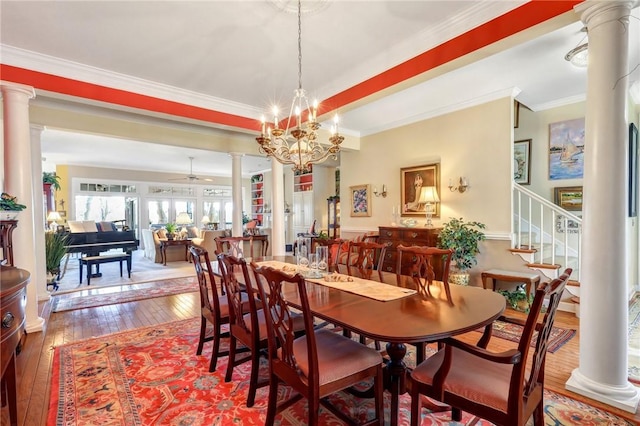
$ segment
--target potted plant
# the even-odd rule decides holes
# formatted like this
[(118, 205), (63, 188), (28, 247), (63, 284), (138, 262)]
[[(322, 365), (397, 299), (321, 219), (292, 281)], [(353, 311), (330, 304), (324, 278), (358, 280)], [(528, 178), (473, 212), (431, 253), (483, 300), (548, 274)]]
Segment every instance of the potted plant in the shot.
[(43, 184), (47, 184), (51, 185), (52, 188), (56, 190), (60, 190), (61, 189), (60, 182), (60, 177), (55, 174), (57, 173), (53, 172), (43, 172)]
[(166, 235), (168, 240), (173, 240), (177, 229), (177, 225), (174, 223), (167, 223), (165, 226), (166, 231), (167, 233)]
[(54, 285), (55, 290), (57, 287), (57, 282), (60, 277), (60, 264), (66, 253), (67, 253), (68, 236), (69, 235), (55, 232), (45, 232), (45, 239), (46, 260), (47, 282), (48, 285)]
[(468, 285), (469, 281), (469, 275), (467, 270), (477, 264), (476, 256), (479, 252), (478, 242), (485, 240), (485, 233), (481, 230), (485, 229), (485, 225), (475, 221), (466, 222), (461, 218), (453, 218), (443, 225), (443, 227), (438, 236), (438, 247), (446, 249), (453, 249), (452, 261), (456, 263), (449, 276), (449, 282), (457, 284)]
[(11, 195), (3, 192), (0, 198), (0, 211), (2, 212), (0, 215), (0, 220), (13, 220), (17, 216), (17, 212), (24, 210), (27, 206), (17, 203), (17, 197)]
[(505, 298), (508, 306), (515, 310), (527, 313), (529, 312), (530, 306), (533, 300), (533, 294), (527, 295), (524, 289), (520, 286), (513, 291), (503, 290), (498, 290), (498, 293), (502, 294)]

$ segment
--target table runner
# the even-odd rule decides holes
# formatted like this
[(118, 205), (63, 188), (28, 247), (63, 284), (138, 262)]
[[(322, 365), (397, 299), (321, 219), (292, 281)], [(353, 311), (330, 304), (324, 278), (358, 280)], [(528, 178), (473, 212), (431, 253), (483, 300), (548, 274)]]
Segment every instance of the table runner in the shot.
[[(416, 293), (415, 290), (403, 288), (392, 285), (370, 280), (339, 274), (332, 274), (341, 277), (350, 277), (352, 281), (343, 281), (329, 282), (324, 280), (324, 278), (311, 278), (305, 277), (307, 281), (333, 288), (376, 300), (385, 302), (394, 300), (409, 296)], [(309, 268), (302, 267), (278, 261), (265, 261), (256, 263), (260, 266), (266, 266), (292, 273), (300, 272), (303, 276), (309, 272)]]

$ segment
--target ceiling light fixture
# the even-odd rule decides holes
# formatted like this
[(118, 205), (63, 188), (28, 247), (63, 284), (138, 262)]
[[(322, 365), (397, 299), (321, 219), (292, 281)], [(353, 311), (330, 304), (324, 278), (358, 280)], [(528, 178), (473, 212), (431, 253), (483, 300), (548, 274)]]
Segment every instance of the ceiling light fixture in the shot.
[(582, 68), (587, 67), (588, 63), (588, 42), (582, 42), (586, 39), (587, 28), (583, 27), (580, 31), (586, 34), (580, 41), (577, 46), (568, 52), (565, 56), (565, 60), (569, 61), (574, 66)]
[[(295, 92), (285, 129), (279, 127), (278, 111), (277, 107), (273, 107), (273, 129), (267, 125), (263, 116), (261, 123), (261, 135), (255, 139), (260, 146), (260, 151), (285, 165), (292, 164), (294, 171), (308, 171), (313, 163), (320, 163), (331, 157), (335, 160), (345, 137), (338, 134), (338, 115), (335, 115), (329, 139), (330, 145), (326, 147), (319, 144), (317, 133), (321, 126), (317, 121), (318, 104), (315, 100), (311, 106), (302, 85), (301, 12), (301, 1), (298, 0), (298, 87)], [(305, 114), (307, 122), (302, 122)]]

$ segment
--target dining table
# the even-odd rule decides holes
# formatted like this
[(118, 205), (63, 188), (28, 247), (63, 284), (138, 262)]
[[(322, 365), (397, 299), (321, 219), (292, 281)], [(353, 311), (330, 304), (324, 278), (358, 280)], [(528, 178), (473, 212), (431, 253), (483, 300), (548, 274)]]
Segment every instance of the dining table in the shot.
[[(382, 273), (382, 282), (356, 278), (352, 281), (330, 282), (319, 276), (309, 279), (303, 267), (298, 270), (305, 277), (309, 307), (314, 316), (322, 320), (372, 339), (386, 343), (385, 388), (391, 393), (391, 425), (397, 425), (398, 417), (399, 396), (407, 391), (407, 375), (410, 371), (404, 361), (407, 351), (406, 344), (435, 342), (442, 339), (484, 328), (484, 332), (477, 345), (486, 347), (491, 336), (492, 324), (503, 312), (506, 306), (505, 298), (498, 293), (478, 287), (450, 285), (450, 299), (440, 283), (435, 281), (430, 288), (430, 294), (418, 285), (413, 277), (386, 272)], [(287, 271), (296, 272), (295, 258), (290, 256), (251, 258), (259, 266), (283, 267)], [(294, 285), (286, 284), (283, 288), (284, 297), (291, 306), (298, 309), (302, 308), (298, 291)]]

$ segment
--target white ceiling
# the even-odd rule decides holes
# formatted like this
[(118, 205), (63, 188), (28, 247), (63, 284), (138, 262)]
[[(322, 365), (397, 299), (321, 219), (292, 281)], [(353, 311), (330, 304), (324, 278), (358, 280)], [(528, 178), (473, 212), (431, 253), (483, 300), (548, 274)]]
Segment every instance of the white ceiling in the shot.
[[(183, 1), (0, 1), (0, 6), (0, 49), (2, 63), (151, 95), (161, 93), (163, 98), (257, 119), (275, 103), (286, 111), (297, 82), (297, 15), (281, 10), (293, 5), (289, 0)], [(303, 1), (304, 7), (318, 9), (302, 16), (303, 84), (312, 98), (326, 99), (516, 7), (525, 1), (394, 1), (321, 0)], [(513, 93), (520, 102), (534, 111), (584, 99), (587, 70), (575, 68), (563, 59), (565, 53), (585, 39), (581, 23), (578, 22), (431, 79), (340, 109), (343, 132), (363, 136)], [(48, 162), (177, 172), (189, 170), (188, 156), (194, 156), (194, 174), (230, 175), (231, 162), (228, 155), (209, 151), (156, 145), (149, 141), (134, 142), (84, 134), (79, 136), (58, 129), (43, 132), (43, 153)], [(640, 15), (637, 7), (630, 22), (630, 84), (640, 80)], [(264, 157), (243, 157), (243, 172), (248, 173), (270, 167)], [(117, 154), (121, 148), (133, 153), (125, 158)], [(143, 152), (147, 161), (141, 166), (139, 159)], [(89, 155), (98, 149), (101, 156)], [(108, 143), (111, 149), (99, 149)], [(49, 93), (38, 93), (40, 99)], [(114, 151), (114, 156), (101, 154)]]

